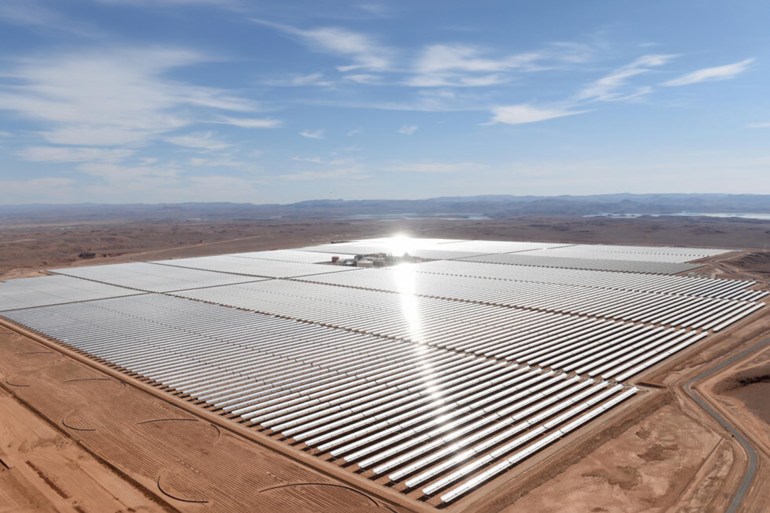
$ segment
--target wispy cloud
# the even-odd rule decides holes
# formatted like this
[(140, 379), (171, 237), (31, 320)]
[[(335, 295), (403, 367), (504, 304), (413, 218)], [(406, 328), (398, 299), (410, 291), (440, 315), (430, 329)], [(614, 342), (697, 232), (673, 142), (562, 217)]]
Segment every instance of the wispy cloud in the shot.
[(29, 27), (42, 31), (47, 35), (56, 34), (69, 34), (79, 36), (92, 37), (102, 35), (99, 30), (78, 20), (67, 18), (60, 13), (46, 6), (36, 0), (3, 0), (0, 4), (0, 22)]
[(420, 112), (464, 112), (488, 110), (488, 101), (461, 101), (457, 96), (428, 96), (420, 94), (415, 98), (409, 98), (403, 101), (393, 100), (354, 101), (340, 100), (314, 100), (304, 102), (313, 105), (318, 105), (328, 107), (335, 107), (351, 109), (361, 109)]
[(232, 147), (231, 144), (221, 140), (214, 132), (209, 131), (207, 132), (198, 132), (174, 136), (165, 138), (166, 142), (176, 145), (194, 149), (202, 152), (221, 151)]
[(492, 110), (493, 116), (488, 124), (503, 124), (514, 125), (532, 123), (554, 119), (583, 113), (588, 111), (582, 110), (571, 110), (571, 107), (553, 107), (547, 108), (537, 107), (527, 104), (518, 104), (493, 107)]
[(474, 162), (454, 162), (450, 163), (444, 162), (424, 161), (422, 162), (400, 163), (389, 166), (386, 170), (394, 172), (418, 173), (441, 174), (461, 173), (478, 171), (484, 168), (482, 164)]
[(80, 172), (100, 179), (111, 184), (126, 184), (130, 183), (139, 184), (139, 180), (145, 180), (144, 185), (150, 185), (147, 180), (153, 180), (157, 183), (161, 183), (169, 184), (171, 180), (175, 179), (181, 174), (181, 170), (175, 165), (125, 165), (117, 163), (105, 162), (88, 162), (79, 165), (77, 168)]
[(193, 157), (188, 160), (189, 164), (196, 167), (200, 167), (212, 169), (221, 168), (238, 169), (244, 171), (255, 168), (253, 162), (247, 162), (225, 155), (218, 155), (211, 157)]
[(365, 179), (371, 177), (359, 167), (341, 167), (327, 170), (303, 171), (281, 175), (280, 178), (287, 181), (304, 181), (354, 179)]
[(254, 19), (253, 21), (259, 24), (271, 27), (296, 38), (313, 51), (318, 51), (350, 59), (353, 63), (339, 66), (338, 70), (344, 72), (359, 70), (369, 70), (380, 71), (392, 68), (393, 50), (379, 42), (376, 38), (366, 34), (353, 31), (339, 27), (322, 27), (310, 29), (302, 29), (288, 25), (269, 22), (264, 20)]
[(306, 157), (298, 156), (294, 156), (290, 159), (296, 162), (311, 163), (321, 165), (326, 165), (337, 166), (345, 164), (349, 164), (353, 161), (350, 159), (332, 158), (330, 159), (317, 156)]
[(235, 0), (92, 0), (98, 3), (112, 5), (144, 6), (163, 7), (196, 6), (202, 6), (227, 7), (231, 8), (240, 6), (242, 3)]
[(499, 56), (495, 56), (490, 50), (467, 44), (436, 44), (425, 47), (415, 61), (413, 75), (406, 80), (406, 84), (419, 87), (485, 87), (502, 84), (513, 79), (511, 72), (529, 72), (546, 70), (585, 61), (592, 53), (589, 46), (571, 43), (554, 43), (535, 51)]
[(304, 129), (298, 134), (306, 138), (321, 140), (319, 139), (324, 139), (325, 135), (325, 131), (322, 129)]
[(360, 84), (377, 84), (382, 82), (382, 79), (380, 75), (371, 73), (352, 73), (344, 76), (344, 79), (349, 82), (352, 82)]
[(86, 147), (39, 146), (24, 147), (18, 152), (18, 156), (27, 161), (38, 162), (66, 163), (73, 162), (87, 162), (94, 161), (113, 162), (122, 160), (127, 158), (134, 154), (134, 150), (124, 149), (117, 149)]
[(410, 85), (424, 87), (471, 86), (492, 85), (502, 83), (505, 79), (500, 73), (530, 65), (543, 57), (537, 53), (528, 53), (502, 57), (496, 59), (488, 56), (480, 49), (472, 46), (456, 44), (451, 45), (443, 44), (429, 46), (422, 51), (415, 64), (415, 75), (406, 81)]
[(0, 109), (10, 111), (21, 117), (37, 121), (42, 127), (41, 134), (47, 141), (57, 144), (82, 146), (107, 145), (142, 145), (161, 135), (213, 117), (213, 113), (224, 111), (248, 113), (256, 109), (251, 102), (222, 90), (171, 80), (165, 77), (170, 70), (197, 64), (211, 60), (207, 56), (184, 49), (162, 49), (114, 48), (91, 52), (75, 52), (35, 59), (23, 59), (2, 72), (6, 83), (0, 82)]
[(713, 67), (703, 68), (674, 79), (663, 83), (663, 85), (671, 87), (690, 85), (706, 81), (710, 81), (730, 79), (747, 71), (755, 60), (754, 58), (750, 58), (731, 64)]
[(756, 128), (754, 129), (763, 128), (770, 128), (770, 122), (753, 122), (755, 123), (750, 123), (746, 126), (749, 128)]
[(381, 18), (389, 17), (391, 13), (389, 8), (385, 5), (381, 3), (369, 2), (358, 4), (357, 8), (366, 13), (373, 16)]
[(619, 101), (633, 99), (650, 93), (653, 89), (648, 86), (638, 86), (628, 87), (628, 83), (631, 78), (648, 73), (657, 67), (664, 65), (674, 59), (675, 55), (644, 55), (624, 66), (618, 68), (584, 88), (577, 95), (578, 100)]
[(398, 133), (409, 136), (413, 135), (418, 129), (418, 126), (414, 125), (402, 125), (397, 131)]
[(284, 121), (271, 118), (244, 118), (222, 117), (215, 121), (217, 123), (229, 125), (241, 128), (252, 129), (271, 129), (281, 127)]
[(317, 72), (312, 73), (300, 74), (293, 74), (286, 77), (270, 79), (264, 82), (266, 85), (282, 87), (330, 87), (334, 85), (334, 81), (327, 79), (323, 73)]

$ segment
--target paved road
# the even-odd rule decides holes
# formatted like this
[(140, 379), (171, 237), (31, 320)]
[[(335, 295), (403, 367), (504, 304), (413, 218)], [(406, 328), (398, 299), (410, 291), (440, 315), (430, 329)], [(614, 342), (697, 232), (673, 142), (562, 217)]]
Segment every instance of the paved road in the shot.
[(684, 392), (710, 415), (736, 439), (746, 452), (748, 456), (747, 468), (733, 497), (724, 513), (737, 513), (755, 477), (757, 466), (757, 454), (750, 442), (739, 430), (705, 400), (691, 387), (696, 383), (704, 380), (714, 375), (729, 366), (756, 353), (770, 344), (770, 339), (765, 339), (747, 349), (728, 358), (718, 365), (699, 374), (687, 381), (683, 387)]

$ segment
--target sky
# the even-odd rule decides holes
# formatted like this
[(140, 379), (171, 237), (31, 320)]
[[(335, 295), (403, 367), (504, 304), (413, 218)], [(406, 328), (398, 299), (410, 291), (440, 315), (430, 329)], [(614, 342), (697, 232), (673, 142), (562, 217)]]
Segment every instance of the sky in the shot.
[(491, 194), (538, 195), (629, 193), (770, 193), (770, 3), (765, 0), (718, 1), (714, 0), (584, 0), (579, 2), (546, 0), (293, 1), (209, 0), (0, 0), (0, 204), (61, 203), (158, 203), (210, 201), (284, 203), (315, 199), (404, 199)]

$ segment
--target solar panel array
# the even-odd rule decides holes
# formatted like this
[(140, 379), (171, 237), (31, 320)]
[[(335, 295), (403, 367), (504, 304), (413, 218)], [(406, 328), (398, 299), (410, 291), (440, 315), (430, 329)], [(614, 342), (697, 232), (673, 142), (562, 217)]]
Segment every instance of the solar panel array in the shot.
[(14, 280), (0, 284), (0, 311), (28, 308), (78, 301), (83, 301), (136, 294), (139, 292), (121, 287), (95, 282), (86, 281), (66, 276), (42, 276), (31, 278)]
[(691, 248), (633, 246), (600, 245), (570, 245), (561, 247), (540, 249), (529, 251), (526, 255), (537, 256), (549, 256), (617, 260), (636, 260), (656, 262), (681, 263), (718, 255), (727, 252), (723, 249)]
[(351, 267), (347, 267), (297, 262), (290, 262), (274, 260), (241, 257), (237, 256), (222, 255), (206, 257), (178, 259), (152, 262), (156, 264), (174, 267), (199, 270), (238, 275), (258, 277), (279, 278), (309, 276), (317, 274), (346, 272), (357, 269)]
[[(273, 250), (271, 251), (262, 251), (230, 254), (229, 256), (243, 258), (247, 258), (261, 260), (273, 260), (285, 262), (312, 263), (329, 263), (332, 255), (325, 252), (318, 252), (306, 250)], [(354, 257), (355, 253), (334, 252), (341, 259), (346, 259)]]
[(390, 238), (372, 239), (315, 246), (307, 248), (309, 251), (331, 253), (342, 252), (357, 254), (391, 253), (399, 256), (405, 252), (413, 257), (428, 259), (448, 259), (467, 258), (487, 254), (497, 254), (522, 252), (555, 248), (565, 246), (561, 244), (532, 242), (492, 241), (479, 240), (473, 241), (450, 239), (412, 239), (406, 240), (396, 237)]
[(142, 262), (59, 269), (51, 271), (58, 274), (135, 290), (150, 292), (164, 292), (253, 281), (256, 278), (251, 278), (237, 275), (191, 269), (169, 267)]
[[(719, 330), (725, 322), (742, 313), (747, 314), (756, 309), (757, 303), (753, 301), (727, 299), (656, 292), (607, 288), (600, 290), (591, 286), (556, 283), (487, 279), (471, 276), (418, 272), (419, 267), (426, 264), (415, 264), (410, 267), (405, 266), (395, 269), (375, 269), (346, 274), (307, 277), (309, 281), (340, 286), (418, 295), (435, 298), (459, 300), (484, 304), (581, 315), (635, 322)], [(216, 295), (222, 292), (218, 289), (213, 289), (195, 297), (205, 300), (207, 294)], [(251, 289), (264, 287), (256, 284)], [(272, 284), (263, 284), (269, 289)]]
[[(275, 438), (434, 505), (448, 505), (641, 391), (627, 380), (763, 306), (764, 291), (750, 290), (754, 282), (669, 275), (675, 267), (719, 251), (676, 248), (600, 247), (585, 249), (575, 245), (444, 239), (377, 239), (318, 247), (58, 270), (59, 275), (0, 284), (0, 315), (87, 354), (107, 362)], [(331, 255), (401, 252), (446, 260), (366, 270), (328, 265)], [(518, 265), (511, 258), (541, 259), (549, 266)], [(599, 271), (568, 268), (577, 261), (592, 261)], [(535, 253), (564, 255), (520, 257)], [(641, 274), (657, 267), (660, 274)], [(555, 259), (568, 265), (549, 265)]]
[(690, 271), (703, 266), (700, 264), (661, 262), (652, 262), (640, 260), (622, 260), (578, 258), (559, 256), (529, 256), (525, 251), (521, 253), (489, 254), (477, 256), (463, 257), (462, 260), (500, 264), (506, 264), (527, 266), (593, 270), (601, 270), (634, 273), (669, 274), (675, 274)]

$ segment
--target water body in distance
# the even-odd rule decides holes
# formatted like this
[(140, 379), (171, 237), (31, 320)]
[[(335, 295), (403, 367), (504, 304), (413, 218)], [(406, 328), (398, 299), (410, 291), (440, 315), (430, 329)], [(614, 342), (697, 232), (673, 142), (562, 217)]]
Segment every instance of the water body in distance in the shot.
[(770, 213), (713, 213), (691, 212), (682, 212), (678, 213), (654, 214), (622, 214), (608, 213), (589, 215), (583, 217), (600, 217), (623, 218), (636, 218), (646, 216), (655, 217), (668, 216), (699, 217), (736, 218), (756, 219), (765, 220), (770, 220)]

